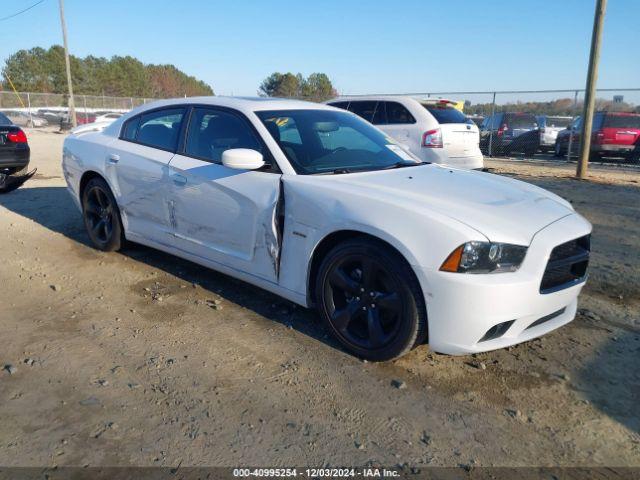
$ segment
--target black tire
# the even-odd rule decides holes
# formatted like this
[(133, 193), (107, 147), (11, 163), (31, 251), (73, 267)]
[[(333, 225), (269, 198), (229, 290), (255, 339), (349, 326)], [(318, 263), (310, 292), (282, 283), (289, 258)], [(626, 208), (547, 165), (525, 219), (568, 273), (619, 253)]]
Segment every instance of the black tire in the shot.
[(319, 312), (327, 327), (345, 348), (359, 357), (374, 361), (384, 361), (400, 357), (425, 340), (427, 333), (427, 320), (425, 304), (419, 283), (412, 269), (403, 257), (382, 243), (370, 238), (358, 238), (338, 244), (324, 258), (317, 273), (315, 296)]
[(124, 231), (117, 203), (106, 181), (101, 178), (93, 178), (87, 184), (82, 192), (82, 208), (85, 227), (91, 241), (96, 248), (103, 251), (119, 251), (124, 245)]
[(591, 151), (589, 157), (589, 161), (597, 162), (601, 162), (605, 160), (604, 159), (603, 155), (599, 152), (595, 152)]

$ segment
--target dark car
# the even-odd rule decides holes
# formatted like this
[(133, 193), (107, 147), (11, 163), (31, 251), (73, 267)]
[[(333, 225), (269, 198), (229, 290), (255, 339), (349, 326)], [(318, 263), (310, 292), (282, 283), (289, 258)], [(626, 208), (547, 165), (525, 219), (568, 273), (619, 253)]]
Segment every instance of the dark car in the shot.
[[(593, 159), (598, 159), (604, 157), (624, 157), (634, 160), (634, 156), (637, 152), (637, 146), (640, 139), (640, 114), (627, 112), (596, 112), (593, 119), (590, 154)], [(580, 147), (582, 122), (579, 116), (568, 128), (558, 133), (554, 150), (557, 157), (566, 155), (570, 137), (572, 137), (572, 153), (577, 153)]]
[(481, 126), (481, 133), (480, 148), (484, 154), (501, 154), (508, 155), (514, 152), (518, 152), (533, 156), (539, 147), (539, 137), (537, 120), (535, 114), (520, 112), (500, 112), (485, 118)]
[(0, 113), (0, 175), (12, 175), (26, 171), (30, 158), (30, 150), (26, 136), (23, 130), (19, 127), (11, 122), (6, 115)]

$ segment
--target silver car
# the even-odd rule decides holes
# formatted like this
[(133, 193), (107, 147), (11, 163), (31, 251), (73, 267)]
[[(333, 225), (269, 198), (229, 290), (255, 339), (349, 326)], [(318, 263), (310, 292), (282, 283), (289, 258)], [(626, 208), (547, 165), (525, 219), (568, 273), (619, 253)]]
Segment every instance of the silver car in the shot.
[(537, 117), (539, 129), (539, 136), (540, 140), (539, 147), (540, 151), (551, 151), (554, 149), (557, 136), (559, 132), (566, 129), (573, 120), (573, 117), (567, 116), (550, 116), (545, 115)]

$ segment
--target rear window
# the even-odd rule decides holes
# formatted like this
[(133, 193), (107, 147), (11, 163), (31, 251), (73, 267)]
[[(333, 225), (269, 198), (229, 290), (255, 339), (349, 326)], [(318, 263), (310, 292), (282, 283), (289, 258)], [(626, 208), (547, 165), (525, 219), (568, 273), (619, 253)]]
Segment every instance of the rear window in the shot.
[(149, 112), (143, 114), (138, 118), (130, 120), (126, 125), (121, 138), (128, 140), (133, 140), (132, 136), (135, 135), (135, 141), (141, 144), (160, 149), (170, 151), (175, 151), (184, 113), (184, 108), (169, 108)]
[(0, 125), (3, 126), (7, 126), (12, 125), (12, 123), (7, 116), (1, 113), (0, 114)]
[(423, 104), (424, 108), (428, 110), (435, 118), (440, 124), (467, 123), (473, 123), (463, 113), (456, 109), (451, 107), (440, 107), (436, 105)]
[(549, 127), (558, 127), (565, 128), (572, 122), (572, 118), (568, 117), (550, 117), (546, 117), (544, 121), (546, 126)]
[(612, 115), (610, 114), (605, 117), (603, 128), (623, 128), (640, 129), (640, 115)]
[(537, 126), (537, 122), (535, 116), (531, 114), (506, 114), (505, 121), (510, 129), (518, 129), (527, 128), (532, 129)]

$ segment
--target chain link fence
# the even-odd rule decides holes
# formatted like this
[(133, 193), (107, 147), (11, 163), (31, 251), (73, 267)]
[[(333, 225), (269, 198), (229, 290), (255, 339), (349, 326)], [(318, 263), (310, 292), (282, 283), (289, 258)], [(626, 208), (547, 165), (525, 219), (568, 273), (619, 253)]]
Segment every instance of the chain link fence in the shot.
[[(60, 127), (68, 122), (68, 95), (62, 94), (0, 91), (0, 112), (7, 116), (16, 125), (34, 128), (51, 127)], [(154, 100), (150, 98), (102, 96), (88, 95), (74, 95), (78, 124), (91, 123), (101, 116), (111, 113), (124, 113), (135, 107)]]
[[(480, 128), (480, 149), (486, 157), (575, 161), (580, 147), (581, 118), (585, 90), (576, 90), (419, 92), (405, 94), (416, 98), (443, 99), (452, 100)], [(640, 165), (640, 88), (600, 89), (597, 94), (590, 161), (611, 163)], [(1, 91), (0, 96), (0, 111), (18, 125), (36, 128), (52, 126), (59, 128), (68, 123), (68, 96), (63, 94), (35, 93)], [(75, 95), (78, 124), (91, 123), (103, 115), (111, 113), (122, 113), (155, 99), (146, 98), (82, 95)]]

